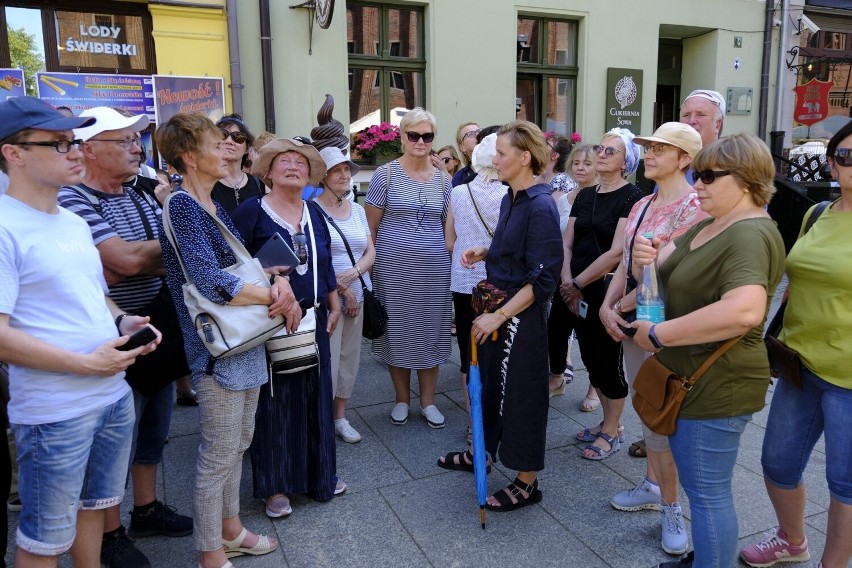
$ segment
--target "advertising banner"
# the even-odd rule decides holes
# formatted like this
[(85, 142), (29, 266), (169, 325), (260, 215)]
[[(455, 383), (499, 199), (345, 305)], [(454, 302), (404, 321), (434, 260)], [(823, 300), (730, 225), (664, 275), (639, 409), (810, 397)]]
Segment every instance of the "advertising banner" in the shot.
[(103, 74), (38, 72), (37, 77), (38, 96), (54, 106), (68, 106), (77, 116), (81, 112), (92, 107), (103, 106), (125, 110), (134, 114), (146, 114), (153, 122), (156, 118), (152, 76)]
[(641, 118), (643, 70), (637, 69), (608, 68), (607, 73), (606, 117), (605, 121), (606, 131), (616, 127), (628, 129), (637, 136), (641, 133)]
[(154, 75), (154, 86), (156, 111), (160, 124), (164, 123), (171, 117), (180, 112), (196, 113), (208, 116), (211, 120), (216, 121), (223, 116), (225, 112), (224, 79), (213, 77), (195, 77)]
[(6, 68), (0, 68), (0, 100), (5, 100), (10, 97), (17, 96), (26, 96), (24, 71), (22, 69)]

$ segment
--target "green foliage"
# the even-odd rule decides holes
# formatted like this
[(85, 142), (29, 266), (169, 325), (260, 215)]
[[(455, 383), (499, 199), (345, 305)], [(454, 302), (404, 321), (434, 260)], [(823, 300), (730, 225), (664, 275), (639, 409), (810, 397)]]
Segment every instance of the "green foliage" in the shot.
[(27, 34), (24, 28), (15, 29), (7, 26), (8, 38), (11, 62), (12, 67), (24, 69), (26, 81), (26, 90), (28, 95), (37, 96), (36, 79), (36, 72), (45, 69), (45, 63), (37, 47), (34, 35)]

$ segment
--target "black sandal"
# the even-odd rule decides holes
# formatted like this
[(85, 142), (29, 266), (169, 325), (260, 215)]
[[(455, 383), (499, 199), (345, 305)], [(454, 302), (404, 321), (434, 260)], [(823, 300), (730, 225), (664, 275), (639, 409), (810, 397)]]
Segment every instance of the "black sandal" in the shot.
[[(450, 470), (464, 471), (474, 473), (473, 457), (469, 450), (463, 452), (452, 452), (445, 455), (443, 461), (439, 459), (436, 464), (442, 468)], [(486, 461), (486, 472), (487, 474), (491, 472), (491, 466), (490, 461)]]
[[(537, 503), (542, 500), (542, 493), (538, 488), (538, 484), (537, 477), (531, 485), (526, 484), (516, 477), (512, 483), (502, 490), (492, 495), (501, 505), (496, 506), (486, 503), (485, 507), (489, 510), (494, 511), (511, 511), (528, 505)], [(523, 497), (522, 492), (526, 493), (528, 497)], [(514, 503), (511, 498), (515, 499)]]

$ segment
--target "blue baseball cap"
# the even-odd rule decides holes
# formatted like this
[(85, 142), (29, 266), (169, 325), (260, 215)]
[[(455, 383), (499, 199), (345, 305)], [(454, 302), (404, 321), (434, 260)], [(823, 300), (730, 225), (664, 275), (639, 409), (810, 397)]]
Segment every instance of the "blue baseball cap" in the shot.
[(37, 98), (28, 96), (9, 97), (6, 101), (0, 102), (0, 140), (3, 140), (23, 130), (30, 129), (53, 131), (71, 130), (87, 126), (94, 123), (96, 119), (92, 117), (66, 117), (50, 105)]

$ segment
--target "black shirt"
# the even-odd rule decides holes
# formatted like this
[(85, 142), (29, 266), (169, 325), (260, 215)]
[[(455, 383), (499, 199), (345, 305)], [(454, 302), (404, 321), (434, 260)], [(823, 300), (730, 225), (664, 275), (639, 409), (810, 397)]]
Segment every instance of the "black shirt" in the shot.
[(634, 204), (645, 195), (639, 188), (632, 184), (628, 183), (615, 191), (603, 193), (597, 191), (600, 186), (590, 186), (580, 190), (571, 209), (570, 217), (575, 218), (571, 263), (571, 274), (575, 276), (581, 273), (600, 256), (611, 248), (619, 219), (627, 217)]
[(236, 190), (220, 182), (216, 183), (212, 191), (212, 198), (222, 205), (229, 215), (241, 204), (252, 198), (261, 197), (266, 193), (262, 182), (256, 177), (252, 175), (247, 175), (247, 180), (245, 185)]
[(509, 188), (501, 203), (499, 218), (486, 259), (487, 280), (499, 288), (509, 291), (518, 290), (526, 284), (532, 284), (536, 300), (540, 302), (547, 301), (555, 291), (563, 263), (563, 250), (561, 234), (559, 228), (559, 216), (555, 202), (550, 195), (551, 187), (545, 184), (538, 184), (516, 194)]

